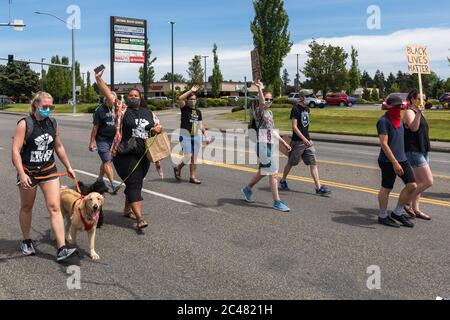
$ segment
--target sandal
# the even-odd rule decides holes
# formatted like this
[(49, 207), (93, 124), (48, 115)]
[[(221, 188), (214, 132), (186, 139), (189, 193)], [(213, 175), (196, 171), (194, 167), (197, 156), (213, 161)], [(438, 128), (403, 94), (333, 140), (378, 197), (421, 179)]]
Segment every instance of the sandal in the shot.
[(123, 216), (126, 218), (134, 220), (136, 220), (136, 217), (132, 210), (131, 210), (127, 212), (124, 212)]
[(416, 218), (416, 214), (412, 208), (405, 206), (404, 209), (407, 214), (408, 214), (411, 219), (415, 219)]
[(181, 176), (179, 171), (178, 168), (173, 168), (175, 177), (177, 181), (181, 181)]
[(191, 178), (190, 181), (190, 183), (200, 185), (201, 183), (201, 181), (195, 178)]
[(143, 219), (140, 219), (137, 223), (137, 229), (140, 230), (144, 229), (148, 227), (148, 223)]
[(431, 217), (420, 211), (416, 211), (418, 212), (415, 212), (416, 218), (428, 221), (432, 220), (431, 219)]

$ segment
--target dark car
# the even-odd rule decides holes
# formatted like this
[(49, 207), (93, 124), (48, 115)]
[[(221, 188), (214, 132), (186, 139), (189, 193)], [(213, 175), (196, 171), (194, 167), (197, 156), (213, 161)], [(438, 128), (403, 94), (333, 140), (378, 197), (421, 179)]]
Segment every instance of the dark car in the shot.
[(445, 108), (447, 105), (447, 108), (450, 104), (450, 92), (448, 92), (446, 93), (439, 98), (439, 102), (442, 106), (443, 107)]
[(387, 110), (388, 108), (386, 102), (390, 97), (397, 96), (401, 98), (402, 100), (402, 110), (408, 109), (407, 108), (409, 103), (407, 102), (408, 93), (392, 93), (388, 95), (382, 104), (382, 110)]

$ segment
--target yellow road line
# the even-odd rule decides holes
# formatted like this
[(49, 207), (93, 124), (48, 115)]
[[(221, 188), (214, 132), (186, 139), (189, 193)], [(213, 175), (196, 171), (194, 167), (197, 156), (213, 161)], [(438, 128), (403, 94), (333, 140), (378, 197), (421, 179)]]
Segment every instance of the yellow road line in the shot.
[[(351, 163), (334, 161), (324, 160), (317, 160), (317, 163), (319, 163), (331, 165), (335, 165), (349, 167), (365, 169), (372, 170), (380, 170), (379, 167), (374, 166), (357, 164)], [(227, 148), (218, 147), (214, 147), (214, 149), (222, 150), (227, 151), (232, 151), (238, 153), (255, 154), (255, 152), (253, 151), (237, 149), (236, 150)], [(450, 180), (450, 176), (433, 174), (433, 177), (441, 179)], [(287, 158), (286, 156), (280, 153), (280, 158)], [(178, 144), (175, 142), (173, 142), (173, 144)]]
[[(346, 184), (330, 181), (322, 180), (323, 183), (331, 187), (342, 189), (355, 191), (378, 195), (379, 190), (375, 189), (358, 186), (354, 185)], [(252, 173), (256, 173), (258, 170), (252, 168), (236, 165), (221, 163), (205, 160), (203, 160), (202, 163), (208, 165), (217, 167), (230, 169), (245, 172)], [(448, 201), (439, 200), (428, 198), (421, 198), (422, 203), (430, 204), (445, 207), (450, 207), (450, 202)], [(308, 183), (314, 183), (313, 179), (301, 176), (289, 175), (288, 178), (290, 180), (294, 180), (303, 182)], [(398, 198), (400, 194), (396, 193), (391, 193), (391, 198)], [(176, 156), (181, 158), (178, 154)]]

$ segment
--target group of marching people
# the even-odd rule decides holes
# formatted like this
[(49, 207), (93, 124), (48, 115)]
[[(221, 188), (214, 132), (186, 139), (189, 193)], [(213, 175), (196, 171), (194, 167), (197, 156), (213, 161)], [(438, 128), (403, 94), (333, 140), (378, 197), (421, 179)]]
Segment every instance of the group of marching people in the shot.
[[(132, 89), (124, 102), (113, 93), (102, 79), (103, 70), (96, 74), (97, 85), (104, 97), (104, 104), (95, 111), (89, 145), (89, 151), (97, 151), (102, 162), (98, 179), (103, 182), (105, 174), (112, 192), (121, 187), (114, 182), (113, 166), (125, 185), (125, 200), (123, 213), (125, 217), (135, 219), (137, 229), (141, 230), (149, 226), (142, 216), (142, 193), (143, 183), (150, 166), (150, 160), (142, 156), (147, 151), (145, 140), (161, 132), (162, 126), (157, 116), (144, 106), (139, 90)], [(56, 261), (63, 261), (76, 253), (76, 249), (66, 248), (63, 219), (60, 208), (59, 194), (60, 184), (55, 161), (55, 153), (64, 165), (69, 178), (77, 179), (60, 138), (60, 129), (55, 119), (49, 116), (54, 108), (52, 97), (48, 93), (38, 92), (31, 103), (29, 116), (19, 121), (13, 138), (12, 159), (16, 169), (21, 203), (19, 218), (23, 236), (20, 248), (24, 255), (35, 255), (35, 249), (30, 234), (33, 207), (38, 185), (42, 190), (51, 219), (51, 227), (57, 242)], [(419, 99), (417, 91), (409, 95), (410, 104), (402, 122), (400, 109), (402, 101), (395, 97), (387, 101), (389, 109), (377, 124), (381, 147), (379, 162), (382, 174), (382, 187), (379, 194), (380, 208), (379, 223), (398, 228), (398, 222), (405, 226), (413, 227), (410, 218), (414, 217), (429, 220), (429, 216), (420, 211), (419, 204), (420, 194), (433, 184), (432, 176), (428, 163), (428, 153), (430, 149), (427, 123), (420, 108), (416, 106)], [(265, 177), (269, 177), (274, 209), (284, 212), (291, 210), (280, 198), (278, 190), (289, 190), (287, 180), (290, 170), (302, 161), (309, 166), (315, 185), (316, 194), (326, 196), (332, 192), (328, 187), (321, 185), (318, 172), (315, 147), (309, 135), (310, 111), (303, 96), (292, 109), (291, 116), (293, 133), (290, 143), (286, 142), (275, 129), (273, 114), (270, 109), (273, 102), (272, 92), (265, 90), (261, 81), (256, 81), (259, 101), (253, 109), (253, 122), (257, 135), (258, 172), (242, 190), (244, 201), (253, 202), (253, 187)], [(202, 184), (197, 177), (197, 158), (206, 129), (203, 123), (202, 112), (196, 107), (198, 86), (194, 86), (180, 97), (178, 102), (181, 112), (181, 126), (180, 142), (183, 149), (184, 157), (180, 164), (173, 168), (175, 178), (180, 181), (182, 169), (186, 164), (190, 165), (190, 184)], [(401, 177), (406, 186), (400, 195), (397, 207), (390, 215), (387, 211), (388, 198), (397, 176)], [(278, 186), (278, 170), (274, 147), (276, 140), (288, 150), (289, 158)], [(156, 162), (156, 170), (162, 179), (163, 175), (161, 164)]]

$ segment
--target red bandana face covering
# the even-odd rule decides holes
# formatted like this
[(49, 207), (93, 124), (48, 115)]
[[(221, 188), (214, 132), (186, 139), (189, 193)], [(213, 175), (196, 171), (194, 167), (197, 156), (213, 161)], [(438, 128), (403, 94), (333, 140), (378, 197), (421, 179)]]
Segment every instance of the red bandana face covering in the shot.
[(397, 129), (400, 127), (401, 123), (401, 108), (399, 107), (395, 107), (391, 109), (390, 109), (387, 111), (389, 118), (395, 129)]

